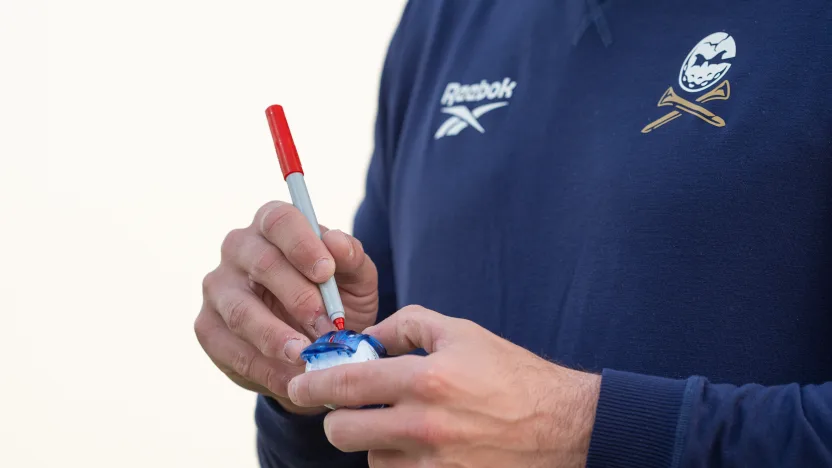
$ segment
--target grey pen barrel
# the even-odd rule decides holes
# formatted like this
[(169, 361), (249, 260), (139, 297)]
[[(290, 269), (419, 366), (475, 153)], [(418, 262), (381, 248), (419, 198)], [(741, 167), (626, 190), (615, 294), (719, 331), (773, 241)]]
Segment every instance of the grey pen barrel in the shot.
[[(299, 172), (295, 172), (288, 175), (286, 179), (292, 201), (295, 207), (304, 215), (311, 225), (316, 235), (320, 238), (321, 234), (320, 229), (304, 179), (303, 174)], [(327, 281), (319, 285), (324, 304), (329, 318), (333, 321), (338, 318), (344, 318), (344, 309), (334, 277), (330, 277)]]

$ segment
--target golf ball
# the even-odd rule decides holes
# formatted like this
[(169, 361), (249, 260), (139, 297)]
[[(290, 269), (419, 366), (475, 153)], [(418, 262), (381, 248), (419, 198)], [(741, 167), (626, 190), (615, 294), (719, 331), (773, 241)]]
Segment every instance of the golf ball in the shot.
[[(386, 350), (380, 342), (371, 336), (348, 330), (343, 331), (331, 332), (322, 336), (304, 350), (300, 356), (306, 361), (305, 372), (326, 369), (340, 365), (370, 361), (386, 357)], [(327, 405), (331, 409), (336, 409), (335, 405)]]

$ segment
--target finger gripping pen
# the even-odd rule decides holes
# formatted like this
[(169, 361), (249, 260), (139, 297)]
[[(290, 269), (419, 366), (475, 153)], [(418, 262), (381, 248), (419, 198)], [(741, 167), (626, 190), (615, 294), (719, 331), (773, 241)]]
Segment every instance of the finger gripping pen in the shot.
[[(316, 235), (320, 238), (321, 234), (320, 229), (304, 179), (303, 172), (296, 148), (294, 144), (282, 106), (278, 105), (272, 105), (265, 110), (280, 165), (283, 175), (288, 187), (293, 204), (307, 219)], [(344, 330), (344, 309), (334, 277), (330, 277), (327, 281), (319, 285), (322, 297), (328, 316), (338, 330)]]

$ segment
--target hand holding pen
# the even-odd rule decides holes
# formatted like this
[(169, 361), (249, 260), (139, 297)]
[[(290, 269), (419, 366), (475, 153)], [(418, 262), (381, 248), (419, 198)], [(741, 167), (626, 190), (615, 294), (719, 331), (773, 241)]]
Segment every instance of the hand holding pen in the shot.
[(343, 232), (320, 227), (321, 237), (300, 210), (288, 202), (273, 201), (261, 206), (248, 226), (230, 231), (222, 244), (220, 265), (203, 280), (203, 304), (194, 326), (199, 341), (216, 366), (238, 385), (273, 398), (290, 411), (307, 413), (325, 409), (296, 408), (287, 398), (287, 381), (304, 371), (304, 362), (300, 357), (301, 351), (320, 336), (336, 329), (328, 315), (320, 287), (331, 279), (336, 284), (342, 300), (346, 328), (359, 331), (375, 323), (378, 305), (377, 274), (375, 266), (365, 253), (359, 241)]

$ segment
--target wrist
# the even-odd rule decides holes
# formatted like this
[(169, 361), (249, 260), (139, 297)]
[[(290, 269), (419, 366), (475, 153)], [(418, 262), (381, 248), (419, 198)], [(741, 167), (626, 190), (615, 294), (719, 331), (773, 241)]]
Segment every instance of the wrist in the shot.
[(573, 426), (576, 443), (574, 449), (579, 466), (584, 467), (587, 459), (600, 391), (601, 376), (594, 374), (565, 369), (567, 372), (571, 373), (576, 390), (574, 403), (576, 411), (573, 421)]
[(541, 405), (546, 408), (548, 425), (541, 437), (545, 447), (542, 451), (555, 454), (560, 467), (582, 467), (586, 464), (600, 391), (601, 376), (552, 365), (555, 369), (550, 377), (545, 398), (547, 402)]

